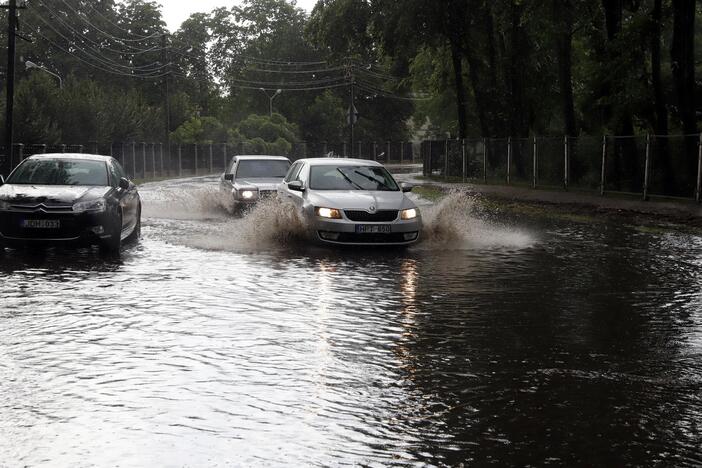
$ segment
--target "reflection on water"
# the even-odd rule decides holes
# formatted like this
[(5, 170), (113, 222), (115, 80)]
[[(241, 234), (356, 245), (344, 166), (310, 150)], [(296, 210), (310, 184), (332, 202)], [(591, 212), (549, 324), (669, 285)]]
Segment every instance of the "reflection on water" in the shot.
[[(196, 238), (236, 237), (246, 219), (231, 220), (225, 213), (214, 211), (203, 217), (152, 215), (144, 224), (144, 240), (117, 260), (103, 258), (94, 250), (74, 252), (49, 249), (39, 255), (10, 251), (0, 261), (0, 466), (152, 466), (331, 465), (489, 465), (652, 465), (699, 466), (702, 462), (702, 238), (687, 235), (646, 233), (607, 224), (596, 225), (527, 221), (480, 224), (480, 236), (494, 229), (501, 242), (476, 242), (457, 249), (445, 243), (429, 243), (404, 251), (323, 249), (300, 243), (266, 243), (264, 248), (198, 248)], [(143, 192), (146, 204), (156, 192), (175, 188), (158, 186)], [(505, 242), (511, 232), (529, 242)]]

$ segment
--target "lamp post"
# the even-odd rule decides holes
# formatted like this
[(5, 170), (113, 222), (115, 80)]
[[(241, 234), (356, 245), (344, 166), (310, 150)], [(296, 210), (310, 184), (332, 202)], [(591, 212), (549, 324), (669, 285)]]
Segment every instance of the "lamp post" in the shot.
[(273, 109), (272, 104), (275, 97), (282, 93), (282, 89), (277, 89), (273, 95), (269, 95), (266, 89), (264, 88), (258, 88), (263, 92), (264, 92), (269, 99), (269, 114), (272, 118), (272, 113)]
[(34, 68), (39, 69), (59, 79), (59, 88), (62, 89), (62, 79), (58, 74), (54, 73), (43, 67), (38, 65), (35, 63), (31, 61), (27, 60), (26, 62), (25, 60), (25, 65), (26, 69), (30, 69)]

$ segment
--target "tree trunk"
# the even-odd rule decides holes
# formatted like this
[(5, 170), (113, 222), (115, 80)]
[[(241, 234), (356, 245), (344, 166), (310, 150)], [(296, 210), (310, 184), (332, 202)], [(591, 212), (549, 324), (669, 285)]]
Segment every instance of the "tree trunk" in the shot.
[(556, 20), (561, 19), (561, 24), (557, 36), (558, 71), (559, 75), (559, 83), (564, 123), (564, 131), (567, 136), (576, 136), (578, 132), (577, 128), (574, 105), (572, 78), (572, 60), (573, 6), (571, 0), (554, 0), (554, 7)]
[(466, 93), (463, 80), (463, 63), (459, 48), (454, 42), (451, 42), (451, 53), (454, 75), (454, 82), (455, 86), (458, 124), (458, 138), (462, 139), (466, 137), (467, 122), (466, 111)]
[(672, 46), (671, 51), (671, 64), (677, 100), (679, 117), (686, 135), (697, 133), (695, 109), (695, 83), (694, 68), (695, 64), (694, 49), (694, 34), (695, 0), (672, 0), (674, 17)]
[(661, 39), (662, 17), (662, 0), (655, 0), (651, 14), (651, 74), (655, 111), (654, 132), (662, 138), (654, 138), (654, 173), (663, 185), (664, 193), (673, 194), (675, 186), (670, 159), (668, 139), (664, 138), (668, 135), (668, 115), (661, 77)]

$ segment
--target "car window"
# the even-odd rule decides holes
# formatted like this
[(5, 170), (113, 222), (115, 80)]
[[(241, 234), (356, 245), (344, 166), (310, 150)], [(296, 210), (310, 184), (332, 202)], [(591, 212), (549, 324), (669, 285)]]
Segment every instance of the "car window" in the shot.
[(228, 170), (227, 173), (234, 174), (237, 161), (237, 159), (235, 158), (233, 158), (231, 162)]
[(303, 164), (300, 162), (295, 162), (291, 167), (286, 176), (285, 181), (288, 182), (295, 180)]
[(310, 171), (310, 188), (318, 190), (357, 190), (380, 191), (397, 191), (399, 188), (394, 180), (384, 167), (376, 166), (347, 166), (323, 165), (321, 166), (313, 166)]
[(17, 184), (62, 185), (82, 185), (109, 186), (107, 165), (104, 161), (82, 160), (42, 159), (27, 159), (9, 176), (8, 183)]
[(121, 178), (126, 178), (125, 172), (121, 166), (117, 161), (113, 159), (108, 165), (108, 169), (110, 173), (111, 183), (112, 187), (117, 187)]
[(236, 178), (284, 178), (290, 166), (289, 161), (281, 160), (240, 160), (236, 170)]

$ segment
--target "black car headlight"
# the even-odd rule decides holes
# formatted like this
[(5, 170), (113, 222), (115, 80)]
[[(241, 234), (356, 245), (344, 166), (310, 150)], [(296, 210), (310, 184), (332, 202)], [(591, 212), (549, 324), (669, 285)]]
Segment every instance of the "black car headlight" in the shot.
[(90, 212), (96, 213), (100, 212), (104, 212), (106, 210), (107, 204), (104, 198), (97, 199), (73, 204), (73, 211), (77, 213)]

